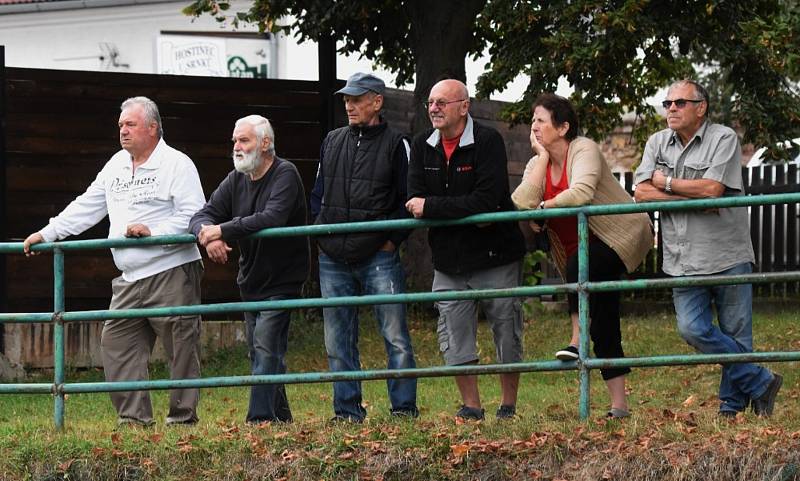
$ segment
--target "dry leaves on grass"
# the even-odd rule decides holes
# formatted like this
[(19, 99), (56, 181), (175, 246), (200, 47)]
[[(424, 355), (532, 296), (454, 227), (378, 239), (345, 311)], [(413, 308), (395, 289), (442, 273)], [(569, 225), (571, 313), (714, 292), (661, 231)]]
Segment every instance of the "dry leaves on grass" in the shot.
[(187, 454), (194, 450), (194, 447), (192, 443), (195, 439), (197, 439), (195, 435), (189, 435), (180, 437), (176, 443), (179, 452), (183, 454)]

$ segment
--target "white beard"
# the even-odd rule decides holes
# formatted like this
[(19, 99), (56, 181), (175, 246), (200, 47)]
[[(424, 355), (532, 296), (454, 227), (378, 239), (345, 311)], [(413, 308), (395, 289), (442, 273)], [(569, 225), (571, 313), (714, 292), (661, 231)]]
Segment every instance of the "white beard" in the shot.
[(255, 148), (252, 152), (246, 153), (242, 151), (233, 151), (232, 156), (235, 170), (244, 174), (249, 174), (255, 171), (260, 161), (260, 152)]

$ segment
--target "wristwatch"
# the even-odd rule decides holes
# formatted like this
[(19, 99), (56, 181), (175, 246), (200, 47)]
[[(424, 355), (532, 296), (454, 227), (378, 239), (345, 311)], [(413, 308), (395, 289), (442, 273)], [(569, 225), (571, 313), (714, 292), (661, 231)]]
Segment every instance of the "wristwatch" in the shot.
[(667, 176), (666, 178), (664, 192), (668, 194), (672, 194), (672, 188), (671, 184), (673, 179), (672, 176)]

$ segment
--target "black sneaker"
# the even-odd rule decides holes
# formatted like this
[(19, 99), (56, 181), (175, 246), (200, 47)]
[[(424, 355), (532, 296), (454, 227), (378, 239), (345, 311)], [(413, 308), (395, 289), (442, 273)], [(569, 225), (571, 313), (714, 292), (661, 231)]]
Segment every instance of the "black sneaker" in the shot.
[(472, 420), (479, 421), (485, 419), (485, 410), (481, 408), (474, 408), (462, 405), (457, 412), (455, 416), (464, 420)]
[(621, 419), (625, 418), (630, 417), (630, 412), (627, 410), (616, 408), (611, 408), (606, 414), (606, 418), (611, 419)]
[(579, 359), (579, 352), (577, 347), (570, 345), (560, 350), (555, 353), (555, 357), (559, 360), (564, 361), (571, 361)]
[(731, 420), (735, 419), (738, 413), (737, 411), (729, 410), (720, 410), (718, 413), (718, 417), (722, 419), (729, 420)]
[(514, 418), (516, 414), (515, 405), (501, 405), (496, 412), (496, 419), (501, 420), (510, 419)]
[(775, 401), (782, 384), (782, 376), (776, 373), (773, 373), (773, 379), (768, 385), (766, 390), (762, 396), (756, 399), (751, 400), (751, 406), (754, 413), (760, 417), (770, 417), (773, 413)]

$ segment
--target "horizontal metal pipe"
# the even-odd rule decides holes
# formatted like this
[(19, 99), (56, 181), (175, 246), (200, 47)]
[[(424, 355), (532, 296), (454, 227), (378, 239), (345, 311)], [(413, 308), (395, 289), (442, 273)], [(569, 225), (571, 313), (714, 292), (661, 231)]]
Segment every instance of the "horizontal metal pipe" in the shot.
[(473, 365), (463, 366), (442, 366), (423, 368), (388, 370), (389, 369), (355, 371), (297, 373), (293, 374), (234, 376), (195, 379), (134, 381), (117, 382), (75, 383), (64, 384), (62, 388), (65, 393), (75, 393), (170, 389), (177, 388), (202, 388), (243, 386), (263, 384), (301, 384), (359, 380), (361, 381), (406, 378), (419, 378), (522, 372), (575, 370), (575, 363), (566, 363), (558, 361), (536, 361), (511, 364)]
[(50, 313), (0, 313), (0, 324), (5, 323), (40, 323), (51, 322), (53, 314), (51, 311)]
[[(279, 375), (233, 376), (194, 379), (133, 381), (116, 382), (72, 383), (64, 384), (60, 389), (65, 393), (78, 393), (147, 390), (160, 390), (178, 388), (202, 388), (244, 386), (262, 384), (295, 384), (322, 383), (338, 381), (360, 381), (405, 378), (445, 377), (459, 375), (478, 375), (523, 372), (541, 372), (574, 370), (578, 369), (578, 362), (546, 361), (533, 361), (509, 364), (497, 364), (458, 366), (439, 366), (423, 368), (389, 370), (385, 369), (356, 371), (331, 372), (292, 373)], [(722, 354), (692, 354), (610, 359), (586, 359), (585, 364), (588, 369), (619, 367), (649, 367), (727, 363), (796, 361), (800, 359), (800, 352), (760, 352), (756, 353)], [(48, 390), (41, 390), (38, 386), (53, 387), (49, 385), (37, 385), (36, 392), (51, 392)]]
[[(438, 293), (428, 292), (397, 294), (390, 294), (328, 298), (291, 299), (275, 301), (239, 302), (187, 306), (120, 310), (104, 310), (64, 312), (63, 317), (64, 322), (89, 321), (143, 317), (163, 317), (181, 315), (214, 314), (232, 312), (275, 310), (299, 308), (372, 305), (423, 302), (430, 302), (438, 300), (456, 300), (532, 296), (546, 294), (565, 293), (576, 290), (576, 283), (553, 286), (532, 286), (504, 289), (491, 289), (464, 291), (450, 291)], [(21, 316), (16, 314), (0, 314), (0, 322), (34, 322), (25, 320), (30, 314)], [(41, 314), (36, 314), (36, 319), (42, 319)]]
[(54, 385), (51, 383), (15, 383), (4, 384), (0, 383), (0, 394), (52, 394), (54, 390)]
[(784, 352), (767, 352), (724, 354), (691, 354), (609, 359), (590, 358), (584, 363), (592, 369), (626, 367), (656, 367), (680, 365), (716, 364), (727, 363), (762, 362), (775, 362), (796, 361), (800, 360), (800, 351), (788, 351)]
[[(481, 299), (511, 297), (530, 297), (543, 295), (560, 294), (577, 291), (577, 283), (548, 286), (524, 286), (515, 288), (462, 291), (428, 292), (323, 298), (291, 299), (276, 301), (240, 302), (141, 309), (114, 310), (75, 311), (62, 313), (64, 322), (90, 321), (101, 321), (111, 319), (178, 316), (183, 315), (212, 314), (320, 307), (376, 305), (398, 303), (431, 302), (445, 300)], [(782, 282), (800, 279), (800, 271), (759, 273), (745, 275), (707, 276), (698, 276), (595, 282), (588, 282), (585, 286), (588, 292), (622, 291), (708, 285), (729, 285), (733, 284)], [(52, 313), (1, 313), (0, 323), (27, 323), (51, 321)]]
[[(567, 216), (574, 216), (581, 212), (587, 215), (608, 215), (639, 212), (693, 210), (754, 205), (767, 205), (789, 203), (800, 203), (800, 192), (792, 193), (685, 200), (681, 201), (598, 205), (592, 205), (580, 207), (515, 211), (480, 214), (453, 220), (429, 220), (407, 219), (286, 227), (266, 229), (252, 235), (253, 238), (284, 237), (303, 235), (322, 235), (353, 232), (364, 232), (421, 228), (441, 226), (466, 225), (478, 223), (519, 221)], [(142, 238), (97, 239), (38, 244), (32, 247), (34, 251), (51, 251), (57, 243), (63, 251), (154, 245), (191, 243), (195, 242), (195, 237), (189, 233), (184, 235), (159, 236)], [(22, 242), (0, 243), (0, 253), (22, 253)]]
[(800, 271), (756, 273), (744, 275), (714, 275), (671, 277), (652, 279), (639, 279), (597, 282), (586, 282), (585, 287), (590, 292), (627, 291), (636, 290), (647, 290), (661, 288), (706, 286), (742, 284), (754, 284), (782, 282), (800, 280)]

